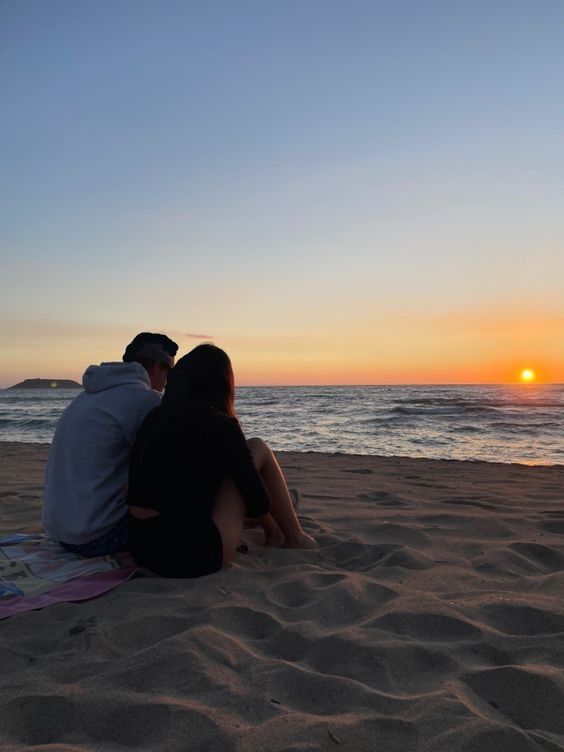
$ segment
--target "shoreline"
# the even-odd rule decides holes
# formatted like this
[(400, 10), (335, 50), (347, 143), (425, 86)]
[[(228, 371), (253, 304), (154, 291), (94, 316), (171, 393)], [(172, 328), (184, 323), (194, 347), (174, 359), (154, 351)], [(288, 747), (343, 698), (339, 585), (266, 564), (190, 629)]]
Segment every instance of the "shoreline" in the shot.
[[(277, 454), (289, 482), (303, 491), (299, 513), (304, 527), (321, 545), (314, 552), (263, 548), (260, 530), (244, 530), (248, 554), (239, 554), (231, 568), (192, 581), (138, 576), (101, 596), (81, 603), (65, 602), (3, 620), (0, 631), (0, 747), (16, 752), (46, 744), (87, 752), (134, 748), (151, 752), (220, 749), (243, 752), (318, 750), (413, 752), (539, 752), (564, 748), (562, 641), (564, 637), (564, 467), (291, 452)], [(38, 530), (47, 445), (0, 444), (0, 534)]]
[[(273, 450), (277, 456), (293, 455), (316, 456), (329, 458), (334, 457), (346, 457), (362, 459), (373, 459), (383, 461), (406, 461), (440, 463), (453, 463), (478, 465), (478, 464), (507, 467), (516, 467), (536, 469), (547, 468), (564, 469), (564, 463), (532, 462), (511, 462), (474, 459), (440, 458), (417, 457), (406, 455), (389, 455), (335, 452), (324, 452), (313, 450), (300, 451), (288, 450)], [(46, 457), (51, 442), (36, 442), (4, 441), (0, 440), (0, 454), (5, 446), (17, 451), (17, 448), (32, 447), (38, 450), (44, 449)]]

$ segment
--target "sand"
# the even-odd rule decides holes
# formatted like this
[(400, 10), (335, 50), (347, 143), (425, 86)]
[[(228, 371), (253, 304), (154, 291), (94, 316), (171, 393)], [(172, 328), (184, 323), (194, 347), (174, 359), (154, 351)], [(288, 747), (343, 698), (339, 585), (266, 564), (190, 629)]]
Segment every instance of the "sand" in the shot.
[[(279, 456), (290, 483), (302, 488), (302, 525), (320, 541), (320, 550), (303, 552), (262, 549), (257, 530), (244, 533), (251, 549), (229, 570), (193, 581), (137, 578), (96, 599), (78, 604), (61, 604), (0, 622), (0, 747), (4, 750), (193, 750), (228, 751), (312, 750), (406, 752), (528, 752), (564, 750), (564, 468), (353, 456), (287, 453)], [(45, 446), (0, 444), (0, 533), (38, 529)]]

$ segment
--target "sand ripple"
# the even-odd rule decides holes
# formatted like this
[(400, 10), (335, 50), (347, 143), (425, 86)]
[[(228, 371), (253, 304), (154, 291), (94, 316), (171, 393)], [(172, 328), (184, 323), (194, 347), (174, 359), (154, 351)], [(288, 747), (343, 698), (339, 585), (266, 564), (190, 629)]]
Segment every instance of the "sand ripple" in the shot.
[[(258, 545), (257, 530), (245, 532), (251, 553), (240, 556), (232, 570), (194, 581), (139, 578), (92, 602), (60, 605), (5, 621), (0, 628), (0, 747), (4, 750), (57, 750), (69, 752), (141, 750), (171, 752), (193, 750), (245, 752), (317, 750), (404, 752), (550, 752), (564, 749), (564, 548), (561, 507), (564, 470), (495, 465), (293, 454), (282, 459), (291, 466), (290, 480), (303, 489), (304, 526), (321, 541), (317, 552), (266, 551)], [(17, 484), (9, 489), (12, 505), (18, 494)]]

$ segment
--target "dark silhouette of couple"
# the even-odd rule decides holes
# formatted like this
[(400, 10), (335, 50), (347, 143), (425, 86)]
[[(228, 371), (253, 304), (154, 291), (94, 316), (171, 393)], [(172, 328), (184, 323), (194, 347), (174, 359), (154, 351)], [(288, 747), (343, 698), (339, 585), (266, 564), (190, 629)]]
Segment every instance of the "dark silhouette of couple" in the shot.
[(69, 404), (58, 423), (47, 465), (43, 518), (45, 531), (66, 549), (85, 556), (99, 556), (129, 549), (139, 564), (165, 577), (194, 577), (214, 572), (229, 564), (235, 554), (246, 518), (264, 529), (265, 545), (312, 549), (318, 544), (301, 527), (284, 476), (272, 451), (261, 438), (245, 438), (235, 414), (233, 369), (227, 353), (212, 344), (199, 345), (173, 365), (178, 346), (163, 334), (141, 333), (127, 346), (122, 363), (105, 363), (87, 368), (83, 378), (84, 391)]

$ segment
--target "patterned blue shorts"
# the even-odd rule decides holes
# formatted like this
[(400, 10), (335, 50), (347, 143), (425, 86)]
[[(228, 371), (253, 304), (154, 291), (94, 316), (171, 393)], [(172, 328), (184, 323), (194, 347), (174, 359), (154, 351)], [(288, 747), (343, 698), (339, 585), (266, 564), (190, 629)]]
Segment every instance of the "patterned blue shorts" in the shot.
[(68, 551), (90, 558), (94, 557), (114, 554), (123, 551), (128, 550), (129, 546), (128, 515), (126, 515), (107, 533), (89, 542), (82, 544), (71, 544), (60, 542), (61, 545)]

